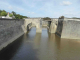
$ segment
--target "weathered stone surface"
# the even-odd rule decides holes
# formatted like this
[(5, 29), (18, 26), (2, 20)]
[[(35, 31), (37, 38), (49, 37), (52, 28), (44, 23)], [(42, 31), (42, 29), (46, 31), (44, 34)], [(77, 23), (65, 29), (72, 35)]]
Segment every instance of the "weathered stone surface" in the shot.
[(49, 31), (51, 33), (56, 33), (57, 26), (56, 25), (54, 22), (55, 21), (52, 21), (50, 26)]
[(61, 36), (61, 38), (74, 39), (80, 39), (80, 20), (78, 19), (69, 19), (71, 20), (67, 19), (63, 19), (65, 20), (62, 19), (60, 20), (58, 20), (58, 25), (56, 33), (58, 36)]
[(67, 20), (69, 21), (64, 21), (63, 23), (63, 27), (62, 31), (61, 38), (65, 38), (76, 39), (80, 39), (80, 20)]
[(34, 26), (35, 24), (36, 30), (37, 33), (41, 33), (42, 31), (42, 25), (41, 21), (42, 23), (41, 18), (26, 18), (24, 22), (24, 28), (25, 26), (24, 32), (26, 33), (27, 32), (27, 28), (28, 24), (32, 23)]
[(24, 23), (24, 21), (23, 20), (19, 20), (7, 19), (0, 19), (0, 50), (4, 47), (5, 47), (19, 37), (23, 34), (24, 34), (24, 32), (22, 28), (22, 26)]
[(58, 24), (57, 28), (56, 33), (58, 36), (61, 36), (63, 25), (63, 20), (65, 19), (58, 19)]
[(58, 25), (58, 18), (53, 18), (50, 20), (54, 21), (55, 24)]

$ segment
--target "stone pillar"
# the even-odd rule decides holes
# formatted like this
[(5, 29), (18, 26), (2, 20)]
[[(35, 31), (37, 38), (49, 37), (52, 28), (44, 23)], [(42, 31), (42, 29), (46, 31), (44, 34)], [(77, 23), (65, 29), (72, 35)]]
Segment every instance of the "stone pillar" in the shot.
[(56, 29), (57, 27), (54, 22), (51, 22), (51, 24), (49, 30), (50, 33), (56, 33)]
[(36, 33), (41, 33), (42, 32), (42, 28), (39, 23), (38, 25), (37, 23), (36, 28)]
[(36, 33), (42, 33), (42, 24), (39, 23), (41, 22), (37, 23), (36, 24)]

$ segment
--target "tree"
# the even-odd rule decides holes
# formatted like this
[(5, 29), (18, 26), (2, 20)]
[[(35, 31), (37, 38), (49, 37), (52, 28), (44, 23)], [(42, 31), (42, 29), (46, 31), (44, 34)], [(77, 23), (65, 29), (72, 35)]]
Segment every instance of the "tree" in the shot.
[[(16, 12), (12, 11), (12, 14), (9, 14), (10, 17), (14, 16), (16, 18), (14, 19), (18, 19), (29, 18), (27, 16), (19, 15), (21, 14), (16, 14)], [(8, 13), (4, 10), (0, 10), (0, 16), (6, 16), (7, 14)]]
[(64, 19), (64, 16), (60, 16), (62, 17), (59, 17), (59, 19)]
[(16, 12), (12, 11), (12, 12), (15, 17), (16, 13)]
[(44, 17), (46, 18), (43, 18), (43, 20), (50, 20), (52, 19), (48, 17)]
[(14, 16), (12, 15), (14, 14), (9, 14), (10, 17)]
[(16, 19), (18, 19), (29, 18), (27, 16), (19, 15), (21, 14), (16, 14), (16, 12), (12, 11), (12, 12)]
[(1, 15), (2, 9), (1, 11), (0, 9), (0, 17)]
[(7, 12), (4, 10), (2, 10), (2, 12)]
[(22, 18), (29, 18), (26, 16), (22, 16)]
[(7, 14), (7, 13), (3, 11), (2, 13), (1, 11), (1, 16), (6, 16)]
[(22, 19), (22, 16), (18, 14), (16, 14), (15, 17), (17, 19)]

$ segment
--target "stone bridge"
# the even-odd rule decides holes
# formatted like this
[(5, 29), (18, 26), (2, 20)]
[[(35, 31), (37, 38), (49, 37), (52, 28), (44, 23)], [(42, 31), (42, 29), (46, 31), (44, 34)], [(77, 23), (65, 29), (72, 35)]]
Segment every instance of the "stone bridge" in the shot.
[(13, 42), (15, 40), (21, 36), (33, 27), (36, 27), (36, 31), (37, 33), (41, 33), (42, 31), (42, 26), (47, 26), (48, 27), (48, 31), (51, 33), (56, 33), (56, 35), (60, 36), (62, 38), (76, 39), (80, 39), (80, 19), (63, 19), (51, 18), (51, 20), (47, 20), (45, 21), (41, 18), (34, 18), (20, 19), (4, 19), (0, 18), (0, 50), (4, 47), (5, 47), (9, 44)]
[(58, 19), (45, 20), (44, 20), (41, 18), (28, 18), (24, 19), (24, 24), (23, 29), (25, 33), (33, 27), (36, 27), (36, 33), (41, 33), (42, 31), (42, 26), (46, 26), (48, 29), (50, 33), (55, 33), (56, 31), (57, 26), (58, 22)]
[[(42, 21), (41, 20), (43, 19), (39, 18), (26, 18), (24, 21), (24, 31), (26, 34), (27, 30), (34, 26), (36, 27), (36, 31), (37, 33), (41, 33), (42, 31)], [(30, 25), (31, 25), (31, 26), (30, 27)], [(29, 25), (29, 28), (28, 27)]]

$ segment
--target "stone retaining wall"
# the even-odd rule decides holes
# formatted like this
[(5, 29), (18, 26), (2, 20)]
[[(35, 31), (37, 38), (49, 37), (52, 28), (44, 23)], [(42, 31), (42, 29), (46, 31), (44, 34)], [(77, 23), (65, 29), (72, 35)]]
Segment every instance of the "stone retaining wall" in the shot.
[(23, 32), (22, 25), (24, 24), (24, 20), (12, 19), (1, 19), (0, 17), (0, 50), (4, 47), (5, 47), (19, 37), (24, 34), (24, 30)]

